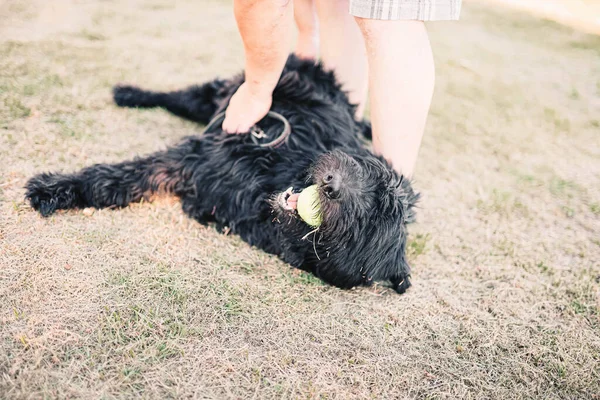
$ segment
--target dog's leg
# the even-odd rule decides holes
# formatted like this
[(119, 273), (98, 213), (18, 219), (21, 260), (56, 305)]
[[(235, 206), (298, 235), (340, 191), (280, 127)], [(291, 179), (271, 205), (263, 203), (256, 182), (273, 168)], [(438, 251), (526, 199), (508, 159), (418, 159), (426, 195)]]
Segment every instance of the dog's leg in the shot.
[(182, 209), (186, 215), (203, 225), (207, 225), (210, 221), (211, 222), (215, 221), (214, 211), (214, 207), (212, 209), (199, 200), (196, 193), (189, 193), (189, 194), (181, 198)]
[(180, 117), (203, 124), (207, 123), (216, 111), (218, 107), (217, 100), (223, 96), (218, 96), (219, 91), (225, 86), (226, 81), (222, 80), (217, 80), (198, 86), (192, 86), (184, 90), (169, 92), (160, 92), (146, 91), (136, 87), (130, 86), (115, 86), (113, 90), (113, 97), (116, 104), (121, 107), (140, 108), (149, 108), (160, 107)]
[(411, 285), (410, 279), (410, 275), (404, 275), (406, 276), (399, 277), (395, 277), (391, 279), (392, 286), (395, 291), (400, 294), (403, 294)]
[(364, 119), (361, 121), (357, 121), (357, 125), (361, 134), (364, 139), (371, 141), (372, 139), (372, 131), (371, 124), (369, 120)]
[[(161, 153), (157, 153), (146, 158), (140, 158), (130, 161), (111, 165), (107, 164), (97, 164), (86, 168), (75, 174), (69, 174), (43, 173), (33, 177), (26, 183), (26, 196), (32, 207), (44, 216), (48, 216), (57, 210), (90, 207), (101, 208), (126, 206), (130, 203), (139, 201), (143, 198), (149, 198), (151, 194), (159, 192), (168, 192), (180, 195), (184, 193), (182, 172), (185, 166), (182, 161), (189, 152), (189, 144), (185, 143), (180, 146)], [(186, 163), (190, 163), (189, 156)]]

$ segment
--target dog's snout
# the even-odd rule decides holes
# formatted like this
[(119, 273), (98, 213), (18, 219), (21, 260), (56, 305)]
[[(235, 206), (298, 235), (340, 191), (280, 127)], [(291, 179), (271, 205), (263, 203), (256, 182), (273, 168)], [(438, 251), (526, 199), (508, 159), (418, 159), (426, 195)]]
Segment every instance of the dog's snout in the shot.
[(339, 197), (340, 193), (341, 185), (341, 177), (336, 173), (332, 172), (328, 172), (323, 176), (322, 180), (322, 184), (321, 186), (324, 193), (327, 197), (331, 199), (335, 199)]

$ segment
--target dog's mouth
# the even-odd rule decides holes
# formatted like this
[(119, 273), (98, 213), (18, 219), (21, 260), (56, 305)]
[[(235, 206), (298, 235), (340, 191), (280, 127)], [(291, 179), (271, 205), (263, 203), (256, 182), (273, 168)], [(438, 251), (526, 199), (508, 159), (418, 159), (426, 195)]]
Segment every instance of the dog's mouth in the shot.
[(282, 209), (292, 212), (295, 212), (297, 209), (297, 203), (300, 192), (295, 192), (292, 186), (285, 191), (281, 193), (278, 197), (278, 202)]

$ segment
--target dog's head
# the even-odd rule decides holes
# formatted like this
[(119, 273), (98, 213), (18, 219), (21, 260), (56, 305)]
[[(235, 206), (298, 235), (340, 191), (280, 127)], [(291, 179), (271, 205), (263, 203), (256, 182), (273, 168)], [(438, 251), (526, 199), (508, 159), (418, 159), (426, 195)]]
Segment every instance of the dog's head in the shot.
[[(403, 293), (409, 286), (410, 269), (405, 257), (407, 232), (406, 224), (414, 220), (414, 205), (418, 198), (408, 180), (398, 175), (387, 162), (370, 154), (356, 155), (351, 156), (338, 150), (320, 156), (311, 166), (306, 186), (317, 185), (323, 223), (315, 230), (298, 217), (292, 197), (293, 193), (289, 191), (277, 194), (273, 201), (273, 209), (280, 226), (281, 238), (284, 251), (283, 257), (294, 266), (312, 271), (316, 276), (333, 285), (344, 288), (370, 284), (376, 281), (389, 281), (399, 293)], [(299, 192), (304, 188), (295, 188), (294, 192)]]

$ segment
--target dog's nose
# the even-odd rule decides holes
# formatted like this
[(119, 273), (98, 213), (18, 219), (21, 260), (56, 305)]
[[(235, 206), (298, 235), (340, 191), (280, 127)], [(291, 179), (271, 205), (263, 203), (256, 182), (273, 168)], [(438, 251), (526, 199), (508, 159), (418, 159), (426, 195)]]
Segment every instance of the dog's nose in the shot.
[(324, 193), (328, 198), (333, 199), (337, 199), (340, 194), (341, 182), (341, 178), (337, 173), (329, 172), (324, 175), (322, 179), (322, 189)]

